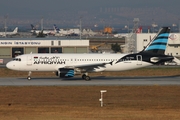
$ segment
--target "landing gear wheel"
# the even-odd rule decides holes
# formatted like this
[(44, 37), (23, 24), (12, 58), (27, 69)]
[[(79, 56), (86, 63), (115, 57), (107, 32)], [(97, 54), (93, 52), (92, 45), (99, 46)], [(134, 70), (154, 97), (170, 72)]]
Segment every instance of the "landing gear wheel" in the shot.
[(85, 80), (88, 81), (92, 80), (91, 79), (89, 76), (85, 76)]
[(82, 76), (82, 79), (85, 79), (86, 77), (86, 75), (84, 73)]
[(90, 81), (91, 79), (88, 75), (88, 73), (86, 73), (82, 75), (82, 79), (87, 80), (85, 81)]
[(29, 80), (31, 80), (31, 77), (29, 76), (26, 78)]

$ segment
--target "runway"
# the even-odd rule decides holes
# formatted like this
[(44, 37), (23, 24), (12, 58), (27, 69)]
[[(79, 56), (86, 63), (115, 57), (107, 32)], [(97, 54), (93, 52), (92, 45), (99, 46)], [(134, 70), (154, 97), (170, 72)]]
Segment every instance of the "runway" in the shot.
[(25, 78), (0, 78), (0, 86), (114, 86), (127, 86), (150, 85), (180, 85), (180, 76), (176, 76), (160, 77), (108, 77), (101, 76), (97, 77), (92, 77), (92, 80), (90, 81), (85, 81), (80, 78), (81, 77), (77, 77), (66, 79), (61, 79), (56, 77), (46, 78), (37, 78), (39, 77), (33, 78), (29, 81)]

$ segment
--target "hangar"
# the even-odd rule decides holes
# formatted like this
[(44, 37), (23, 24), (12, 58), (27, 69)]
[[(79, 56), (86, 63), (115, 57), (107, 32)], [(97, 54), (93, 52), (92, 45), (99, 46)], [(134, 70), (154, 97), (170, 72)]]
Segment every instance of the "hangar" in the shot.
[(17, 56), (18, 55), (22, 54), (37, 53), (85, 53), (89, 52), (89, 40), (81, 39), (83, 40), (75, 39), (60, 39), (42, 38), (26, 38), (28, 39), (22, 38), (24, 39), (18, 38), (1, 38), (0, 41), (0, 59), (7, 58), (13, 58)]

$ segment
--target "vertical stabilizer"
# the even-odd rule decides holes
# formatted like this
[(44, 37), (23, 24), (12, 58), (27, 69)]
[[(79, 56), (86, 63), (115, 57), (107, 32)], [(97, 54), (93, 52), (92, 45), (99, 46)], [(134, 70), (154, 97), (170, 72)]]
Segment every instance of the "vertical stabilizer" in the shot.
[(56, 27), (55, 23), (53, 27), (55, 32), (58, 33), (59, 32), (59, 28), (57, 28), (57, 25)]
[(170, 31), (170, 28), (168, 27), (163, 27), (154, 38), (142, 52), (148, 52), (154, 54), (152, 53), (157, 54), (164, 54), (166, 49), (169, 35)]
[(18, 27), (16, 27), (13, 32), (13, 33), (17, 33), (18, 31)]

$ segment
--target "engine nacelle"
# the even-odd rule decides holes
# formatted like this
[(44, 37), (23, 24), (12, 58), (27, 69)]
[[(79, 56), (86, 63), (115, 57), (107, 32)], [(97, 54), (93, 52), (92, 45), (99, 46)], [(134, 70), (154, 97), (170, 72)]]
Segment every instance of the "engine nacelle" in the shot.
[(74, 69), (70, 68), (59, 68), (60, 69), (56, 72), (57, 73), (55, 74), (61, 78), (65, 78), (74, 77)]

